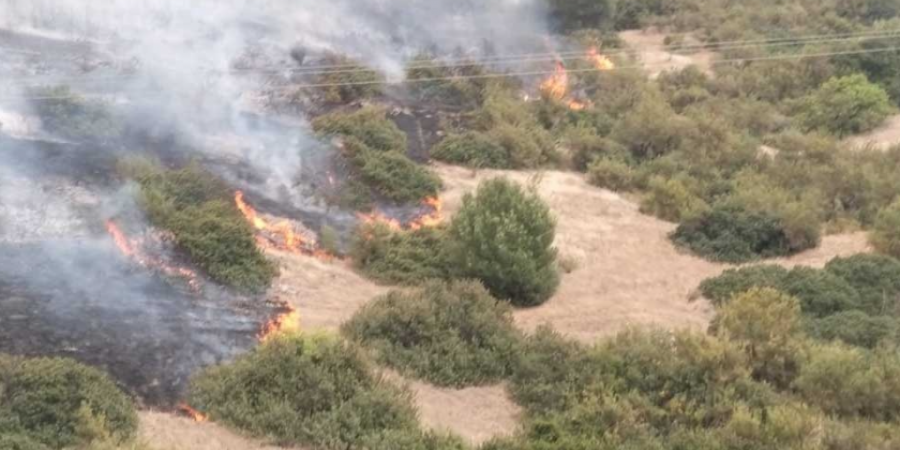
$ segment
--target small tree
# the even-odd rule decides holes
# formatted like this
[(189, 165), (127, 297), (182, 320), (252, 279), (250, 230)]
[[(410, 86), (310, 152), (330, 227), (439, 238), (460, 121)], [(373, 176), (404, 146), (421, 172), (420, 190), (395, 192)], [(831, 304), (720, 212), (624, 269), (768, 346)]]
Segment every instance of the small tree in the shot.
[(770, 382), (781, 387), (787, 386), (796, 375), (800, 350), (796, 337), (800, 326), (800, 303), (797, 299), (770, 288), (754, 288), (744, 293), (736, 296), (722, 308), (714, 323), (713, 327), (720, 336), (741, 346), (747, 355), (755, 378)]
[(849, 76), (831, 79), (810, 95), (802, 102), (799, 118), (804, 127), (810, 130), (823, 129), (842, 137), (851, 134), (867, 131), (879, 125), (892, 111), (888, 94), (879, 86), (869, 82), (863, 74)]
[(555, 222), (547, 206), (534, 194), (524, 192), (521, 187), (505, 179), (493, 179), (482, 184), (475, 195), (468, 194), (463, 199), (463, 205), (451, 224), (450, 234), (451, 260), (454, 268), (461, 276), (480, 279), (492, 294), (498, 298), (508, 299), (517, 306), (535, 306), (547, 300), (557, 287), (559, 280), (554, 264), (557, 254), (556, 249), (552, 247), (555, 233)]
[(880, 252), (895, 257), (900, 257), (900, 199), (889, 206), (883, 209), (878, 215), (875, 222), (874, 227), (870, 235), (870, 243)]

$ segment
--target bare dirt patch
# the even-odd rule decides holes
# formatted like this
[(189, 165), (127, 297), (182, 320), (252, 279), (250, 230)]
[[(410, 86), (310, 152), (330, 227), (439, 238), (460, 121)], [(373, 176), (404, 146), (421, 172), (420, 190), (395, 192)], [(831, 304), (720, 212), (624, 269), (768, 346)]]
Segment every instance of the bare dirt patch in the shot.
[(504, 385), (499, 385), (458, 389), (440, 388), (423, 382), (413, 381), (409, 385), (414, 395), (416, 404), (419, 409), (421, 422), (425, 427), (438, 431), (450, 432), (459, 436), (474, 445), (479, 445), (494, 437), (511, 435), (516, 431), (521, 410), (509, 397)]
[[(558, 221), (556, 245), (562, 258), (574, 260), (575, 270), (563, 276), (559, 291), (541, 307), (516, 311), (516, 323), (528, 331), (542, 324), (549, 324), (562, 333), (587, 343), (614, 334), (630, 326), (652, 325), (670, 329), (688, 329), (705, 330), (715, 311), (706, 300), (689, 301), (697, 287), (704, 279), (717, 275), (731, 266), (709, 262), (679, 250), (667, 238), (676, 225), (641, 214), (636, 204), (614, 193), (588, 185), (580, 174), (550, 171), (539, 174), (532, 172), (482, 171), (440, 165), (435, 167), (448, 189), (442, 194), (447, 214), (457, 211), (463, 195), (475, 189), (481, 181), (500, 176), (525, 184), (536, 183), (538, 194), (547, 202)], [(822, 266), (833, 257), (868, 251), (864, 232), (826, 237), (820, 247), (789, 258), (770, 261), (777, 264)]]
[(139, 433), (139, 439), (155, 450), (284, 450), (280, 447), (266, 445), (259, 441), (241, 436), (219, 425), (210, 422), (198, 423), (192, 420), (165, 413), (145, 411), (139, 413), (140, 426)]
[(352, 269), (349, 262), (338, 260), (326, 261), (314, 257), (272, 251), (270, 255), (275, 256), (281, 269), (281, 274), (274, 284), (271, 292), (276, 299), (286, 302), (298, 309), (300, 316), (301, 328), (306, 331), (336, 331), (342, 323), (349, 319), (362, 305), (389, 290), (363, 278)]
[[(708, 74), (712, 74), (712, 64), (715, 54), (706, 50), (699, 50), (683, 54), (670, 52), (666, 48), (665, 42), (666, 34), (653, 29), (645, 30), (632, 30), (620, 32), (619, 36), (630, 48), (636, 52), (639, 62), (646, 70), (651, 78), (656, 78), (664, 71), (677, 71), (695, 64), (699, 69)], [(692, 45), (699, 44), (699, 42), (690, 38), (685, 38), (685, 45)]]
[(883, 151), (895, 145), (900, 144), (900, 114), (889, 117), (880, 127), (866, 133), (851, 137), (844, 141), (849, 147), (857, 149), (864, 149), (869, 148)]

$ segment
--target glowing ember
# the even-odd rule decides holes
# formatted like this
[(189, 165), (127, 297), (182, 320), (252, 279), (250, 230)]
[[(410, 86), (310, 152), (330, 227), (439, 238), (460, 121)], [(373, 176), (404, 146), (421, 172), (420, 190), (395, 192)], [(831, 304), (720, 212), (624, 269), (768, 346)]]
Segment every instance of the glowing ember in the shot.
[(432, 212), (420, 217), (409, 224), (409, 228), (415, 230), (422, 228), (426, 228), (438, 226), (443, 220), (443, 204), (439, 197), (429, 197), (424, 200), (423, 204), (434, 209)]
[(188, 417), (192, 418), (196, 422), (204, 422), (208, 421), (208, 416), (199, 412), (185, 403), (180, 403), (177, 408), (180, 412)]
[(357, 217), (365, 224), (383, 224), (394, 231), (399, 231), (403, 228), (400, 222), (396, 219), (388, 217), (377, 211), (370, 214), (357, 213)]
[(176, 277), (185, 279), (192, 290), (196, 292), (200, 291), (200, 284), (198, 274), (190, 269), (170, 265), (160, 259), (151, 257), (142, 250), (142, 240), (130, 240), (120, 228), (111, 220), (106, 220), (106, 228), (108, 232), (112, 237), (116, 245), (122, 254), (136, 262), (140, 266), (160, 272), (170, 277)]
[(300, 332), (300, 315), (298, 310), (286, 304), (287, 311), (279, 315), (265, 324), (258, 335), (259, 340), (264, 343), (271, 339), (274, 336), (289, 334), (294, 334)]
[(615, 69), (615, 63), (611, 59), (606, 56), (599, 53), (596, 48), (592, 48), (588, 50), (587, 58), (591, 61), (595, 68), (601, 71), (607, 71)]
[(566, 97), (569, 87), (568, 73), (562, 62), (557, 62), (555, 72), (549, 78), (542, 82), (540, 89), (543, 95), (548, 98), (559, 101)]
[(570, 100), (568, 104), (569, 109), (573, 111), (580, 111), (584, 110), (587, 106), (587, 104), (583, 102), (581, 102), (577, 100)]
[(258, 230), (264, 230), (268, 228), (268, 224), (261, 218), (258, 215), (254, 209), (244, 202), (244, 193), (238, 190), (235, 194), (235, 202), (237, 207), (249, 222)]

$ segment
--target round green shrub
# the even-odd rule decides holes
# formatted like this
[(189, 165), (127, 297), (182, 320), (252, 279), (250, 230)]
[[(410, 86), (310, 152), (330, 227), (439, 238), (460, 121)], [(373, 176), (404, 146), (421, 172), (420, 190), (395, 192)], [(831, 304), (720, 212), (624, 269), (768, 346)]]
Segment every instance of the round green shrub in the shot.
[(449, 277), (450, 267), (445, 249), (446, 245), (446, 230), (442, 227), (426, 227), (410, 231), (395, 231), (383, 223), (364, 224), (357, 229), (351, 248), (351, 256), (355, 265), (367, 276), (379, 282), (409, 285), (419, 284), (429, 279), (443, 279)]
[(745, 292), (754, 287), (770, 287), (777, 288), (782, 285), (788, 274), (788, 270), (780, 266), (774, 265), (756, 265), (734, 269), (729, 269), (715, 277), (704, 280), (700, 285), (699, 291), (716, 306), (722, 306), (735, 295)]
[(808, 130), (826, 130), (841, 137), (870, 130), (881, 124), (893, 110), (889, 96), (883, 88), (868, 81), (864, 74), (855, 74), (843, 77), (830, 79), (803, 101), (799, 115), (800, 122)]
[(636, 176), (633, 169), (627, 164), (623, 162), (609, 159), (597, 159), (588, 167), (587, 171), (588, 181), (593, 185), (615, 191), (626, 191), (631, 189), (634, 185)]
[(125, 441), (134, 436), (137, 428), (137, 417), (134, 404), (128, 396), (123, 393), (107, 375), (95, 369), (67, 359), (47, 358), (28, 359), (0, 357), (0, 433), (7, 424), (12, 424), (12, 431), (51, 448), (60, 448), (89, 443), (94, 436), (87, 435), (86, 428), (118, 442)]
[(822, 317), (849, 310), (860, 309), (862, 305), (859, 295), (855, 289), (843, 279), (823, 270), (804, 267), (796, 267), (790, 271), (777, 288), (782, 291), (799, 299), (801, 304), (801, 309), (804, 314), (818, 317)]
[(460, 134), (453, 134), (448, 136), (435, 146), (431, 153), (432, 158), (449, 163), (478, 168), (506, 168), (510, 166), (509, 156), (504, 148), (490, 136), (479, 132), (470, 131)]
[(382, 433), (415, 430), (417, 426), (416, 412), (408, 392), (392, 385), (373, 372), (373, 368), (357, 347), (334, 337), (293, 335), (276, 338), (228, 364), (204, 370), (192, 380), (189, 397), (191, 404), (212, 418), (256, 436), (275, 438), (280, 444), (310, 445), (325, 449), (342, 449), (361, 448), (362, 443)]
[(404, 203), (420, 201), (426, 198), (436, 196), (442, 184), (438, 177), (400, 152), (374, 150), (355, 138), (350, 137), (343, 141), (344, 153), (352, 163), (356, 172), (363, 181), (376, 192), (389, 200), (399, 203)]
[(845, 280), (856, 289), (860, 297), (862, 308), (871, 315), (881, 315), (887, 313), (892, 315), (897, 314), (896, 300), (900, 292), (900, 261), (888, 256), (872, 254), (859, 254), (850, 257), (842, 258), (835, 258), (826, 265), (826, 270)]
[(414, 292), (394, 291), (363, 307), (342, 329), (345, 334), (375, 352), (378, 360), (399, 370), (405, 374), (429, 381), (437, 385), (463, 387), (496, 381), (505, 377), (510, 373), (514, 355), (518, 348), (519, 335), (513, 324), (510, 305), (495, 300), (478, 282), (458, 281), (450, 283), (433, 280)]
[(889, 317), (877, 317), (871, 316), (861, 311), (845, 311), (823, 318), (811, 320), (806, 323), (806, 330), (808, 335), (814, 338), (827, 341), (839, 340), (846, 344), (867, 348), (875, 348), (880, 342), (896, 343), (900, 326), (895, 318)]
[(517, 306), (536, 306), (547, 300), (559, 285), (559, 278), (555, 263), (557, 252), (552, 246), (555, 236), (555, 222), (548, 207), (535, 194), (526, 192), (519, 186), (505, 179), (500, 178), (483, 182), (475, 195), (467, 194), (463, 199), (461, 208), (452, 221), (450, 228), (450, 261), (459, 277), (480, 279), (493, 296), (502, 299), (507, 299)]
[(673, 241), (690, 249), (700, 255), (715, 261), (738, 263), (751, 261), (755, 259), (789, 255), (803, 249), (793, 248), (780, 220), (767, 214), (747, 211), (736, 206), (724, 205), (715, 207), (703, 215), (682, 223), (671, 236)]

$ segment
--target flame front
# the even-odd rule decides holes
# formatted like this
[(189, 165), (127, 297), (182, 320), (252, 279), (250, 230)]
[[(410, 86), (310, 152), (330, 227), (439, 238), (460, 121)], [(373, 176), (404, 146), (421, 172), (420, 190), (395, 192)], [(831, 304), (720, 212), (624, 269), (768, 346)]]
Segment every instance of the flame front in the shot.
[(196, 272), (184, 267), (173, 266), (158, 258), (149, 257), (142, 249), (142, 240), (130, 240), (117, 224), (111, 220), (106, 220), (106, 229), (123, 255), (134, 261), (139, 265), (145, 268), (158, 271), (170, 277), (176, 277), (185, 279), (190, 288), (195, 292), (199, 292), (200, 288), (199, 278)]
[(597, 70), (604, 71), (614, 70), (616, 66), (614, 62), (611, 59), (604, 55), (600, 54), (596, 48), (589, 48), (587, 56)]
[(415, 230), (438, 226), (443, 220), (443, 204), (439, 197), (430, 197), (423, 200), (423, 205), (430, 207), (434, 210), (430, 213), (422, 216), (410, 223), (409, 228)]
[(236, 206), (250, 224), (251, 223), (257, 230), (266, 232), (274, 236), (280, 237), (281, 245), (275, 245), (267, 239), (257, 235), (257, 243), (264, 248), (274, 248), (290, 252), (315, 254), (320, 253), (314, 250), (308, 251), (303, 251), (304, 240), (297, 234), (289, 221), (285, 220), (275, 224), (271, 224), (258, 215), (256, 210), (245, 202), (243, 191), (236, 191), (234, 197)]
[(268, 321), (263, 327), (258, 336), (259, 340), (264, 343), (268, 341), (274, 336), (289, 334), (294, 334), (300, 332), (300, 315), (297, 309), (288, 305), (284, 305), (287, 311)]
[(185, 415), (191, 418), (196, 422), (204, 422), (208, 421), (208, 416), (196, 410), (185, 403), (180, 403), (177, 407), (178, 410)]
[(551, 99), (559, 101), (565, 98), (568, 93), (569, 85), (568, 73), (562, 62), (557, 62), (555, 71), (549, 78), (542, 82), (540, 89), (543, 95)]

